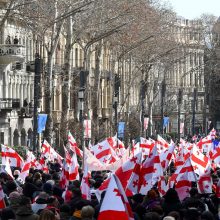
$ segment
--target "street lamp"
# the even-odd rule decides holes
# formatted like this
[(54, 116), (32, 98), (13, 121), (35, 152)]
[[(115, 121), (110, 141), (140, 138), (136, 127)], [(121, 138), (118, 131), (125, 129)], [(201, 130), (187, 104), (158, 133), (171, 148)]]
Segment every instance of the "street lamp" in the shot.
[(82, 143), (83, 157), (83, 167), (84, 169), (84, 164), (85, 148), (84, 132), (83, 127), (83, 122), (84, 116), (83, 118), (84, 110), (84, 94), (85, 90), (84, 88), (80, 88), (78, 92), (79, 106), (78, 105), (79, 109), (79, 120), (82, 126), (82, 141), (81, 145)]
[(182, 96), (182, 88), (179, 88), (178, 95), (178, 106), (177, 104), (178, 108), (178, 138), (180, 141), (180, 126), (181, 114), (181, 110)]

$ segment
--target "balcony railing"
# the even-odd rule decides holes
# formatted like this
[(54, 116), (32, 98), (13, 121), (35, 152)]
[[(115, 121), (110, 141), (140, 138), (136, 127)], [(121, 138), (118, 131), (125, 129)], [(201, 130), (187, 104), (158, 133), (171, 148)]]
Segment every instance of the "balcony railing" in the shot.
[(5, 98), (1, 98), (0, 101), (0, 110), (8, 110), (19, 109), (20, 107), (20, 99)]
[(24, 61), (25, 57), (25, 47), (23, 45), (11, 44), (0, 44), (0, 64), (3, 65), (7, 65), (13, 62), (20, 61), (20, 62)]

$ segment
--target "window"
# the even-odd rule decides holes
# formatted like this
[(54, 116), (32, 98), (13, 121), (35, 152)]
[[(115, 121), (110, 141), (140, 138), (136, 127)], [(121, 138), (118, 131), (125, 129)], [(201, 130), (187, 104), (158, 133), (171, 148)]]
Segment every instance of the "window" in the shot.
[(193, 32), (191, 32), (189, 33), (190, 37), (190, 40), (193, 40)]

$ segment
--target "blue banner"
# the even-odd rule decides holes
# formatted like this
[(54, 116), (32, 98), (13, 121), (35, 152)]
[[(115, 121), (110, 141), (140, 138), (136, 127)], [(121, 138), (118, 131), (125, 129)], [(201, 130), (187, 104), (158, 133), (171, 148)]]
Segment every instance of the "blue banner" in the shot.
[(125, 122), (119, 122), (118, 125), (118, 137), (120, 138), (124, 138), (125, 124)]
[(39, 133), (43, 133), (41, 132), (45, 130), (45, 129), (47, 118), (47, 114), (38, 114), (38, 127), (37, 132)]
[(168, 126), (169, 122), (169, 117), (164, 117), (163, 120), (163, 128), (166, 128)]

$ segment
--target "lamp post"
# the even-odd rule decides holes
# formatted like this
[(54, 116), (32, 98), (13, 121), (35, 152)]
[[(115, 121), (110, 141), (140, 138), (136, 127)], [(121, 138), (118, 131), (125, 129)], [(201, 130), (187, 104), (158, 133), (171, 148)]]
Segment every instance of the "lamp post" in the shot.
[(197, 92), (197, 87), (195, 87), (193, 93), (193, 102), (192, 109), (193, 107), (192, 112), (192, 135), (196, 134), (195, 133), (195, 120), (196, 110), (196, 106)]
[(33, 123), (33, 151), (38, 153), (39, 151), (39, 143), (37, 143), (37, 131), (38, 113), (38, 108), (39, 102), (40, 88), (41, 70), (41, 59), (39, 54), (37, 52), (35, 60), (35, 69), (34, 86), (34, 106)]
[(178, 108), (178, 138), (180, 141), (180, 126), (181, 114), (181, 110), (182, 96), (182, 89), (180, 88), (178, 92), (178, 106), (177, 104)]
[(164, 78), (162, 82), (161, 95), (161, 134), (164, 134), (163, 122), (164, 112), (164, 102), (166, 90), (166, 85), (165, 80)]
[[(85, 90), (82, 86), (79, 90), (78, 94), (79, 104), (79, 120), (81, 124), (82, 130), (82, 134), (81, 132), (82, 136), (81, 141), (83, 153), (83, 157), (84, 157), (85, 153), (85, 145), (84, 132), (83, 125), (84, 121), (83, 123), (84, 117), (84, 94)], [(82, 166), (84, 169), (84, 158), (83, 158), (83, 162)]]

